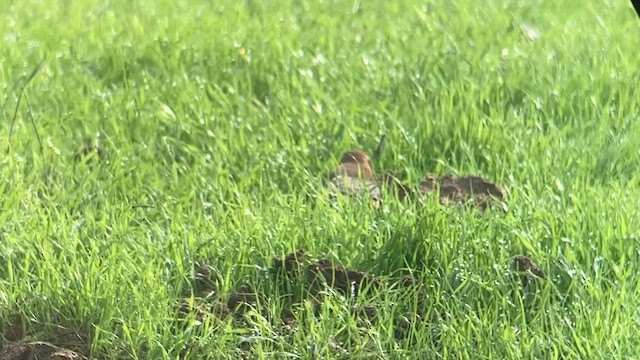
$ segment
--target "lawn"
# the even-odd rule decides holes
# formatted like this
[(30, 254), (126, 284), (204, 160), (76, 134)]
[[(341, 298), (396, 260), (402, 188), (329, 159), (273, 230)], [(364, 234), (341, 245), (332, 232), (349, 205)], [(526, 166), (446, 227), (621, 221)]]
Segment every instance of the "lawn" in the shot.
[[(640, 83), (640, 22), (629, 1), (519, 1), (457, 2), (417, 1), (157, 0), (18, 1), (0, 0), (0, 175), (0, 357), (8, 359), (250, 359), (575, 359), (636, 358), (640, 347), (640, 211), (640, 105), (637, 88)], [(509, 212), (445, 206), (434, 200), (403, 202), (385, 189), (382, 210), (359, 198), (340, 197), (334, 205), (322, 188), (323, 178), (347, 150), (360, 148), (371, 154), (384, 136), (386, 147), (372, 160), (374, 171), (391, 170), (404, 182), (416, 184), (427, 175), (481, 176), (506, 188)], [(318, 263), (369, 280), (357, 293), (309, 279)], [(514, 256), (529, 255), (546, 274), (545, 279), (514, 272)], [(281, 258), (304, 249), (303, 270), (298, 276), (277, 271)]]

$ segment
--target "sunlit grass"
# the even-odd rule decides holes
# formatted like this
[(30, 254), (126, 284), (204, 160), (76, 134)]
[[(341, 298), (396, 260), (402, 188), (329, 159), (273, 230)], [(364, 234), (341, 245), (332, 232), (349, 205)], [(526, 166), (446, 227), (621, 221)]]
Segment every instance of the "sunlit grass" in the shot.
[[(8, 318), (16, 314), (29, 325), (26, 332), (37, 339), (63, 325), (89, 340), (93, 358), (237, 358), (244, 353), (254, 358), (616, 358), (637, 356), (638, 283), (640, 123), (637, 90), (640, 23), (628, 2), (603, 3), (501, 2), (444, 4), (411, 0), (398, 2), (178, 1), (34, 1), (6, 2), (0, 23), (0, 92), (1, 114), (0, 313), (6, 338)], [(388, 144), (374, 168), (393, 170), (415, 184), (427, 173), (477, 174), (508, 188), (510, 213), (479, 213), (445, 208), (432, 201), (422, 208), (388, 200), (380, 213), (360, 202), (342, 202), (337, 210), (321, 198), (309, 202), (310, 195), (344, 150), (359, 147), (371, 152), (384, 133)], [(428, 298), (411, 291), (374, 292), (357, 301), (378, 307), (379, 320), (370, 325), (351, 315), (352, 300), (330, 295), (316, 317), (310, 301), (295, 309), (298, 329), (286, 337), (280, 333), (279, 313), (286, 305), (268, 270), (273, 260), (299, 248), (353, 268), (385, 276), (411, 273), (421, 281)], [(195, 262), (206, 259), (219, 275), (220, 298), (226, 298), (240, 283), (251, 283), (264, 298), (239, 327), (230, 319), (176, 326), (177, 307), (193, 282)], [(527, 254), (539, 262), (549, 277), (534, 294), (522, 296), (511, 268), (513, 255)], [(19, 108), (10, 147), (9, 132), (20, 87), (45, 54), (45, 65), (24, 90), (43, 144), (41, 152), (25, 103)], [(73, 156), (101, 130), (105, 157), (77, 163)], [(424, 321), (409, 321), (409, 329), (399, 329), (406, 314), (419, 315)], [(525, 32), (535, 28), (539, 38)]]

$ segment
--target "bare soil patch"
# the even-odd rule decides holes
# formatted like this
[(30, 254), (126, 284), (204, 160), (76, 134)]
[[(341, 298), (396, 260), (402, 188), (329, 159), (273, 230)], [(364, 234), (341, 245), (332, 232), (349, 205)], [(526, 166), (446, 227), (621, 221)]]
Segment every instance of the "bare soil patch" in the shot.
[(540, 279), (546, 279), (546, 275), (540, 266), (534, 260), (527, 256), (523, 255), (519, 255), (514, 257), (514, 262), (513, 266), (515, 271), (520, 278), (521, 283), (523, 288), (525, 289), (529, 287), (529, 285), (534, 284)]
[(8, 340), (3, 343), (0, 352), (0, 359), (7, 360), (30, 360), (34, 359), (49, 360), (79, 360), (88, 358), (89, 351), (89, 347), (86, 339), (74, 332), (63, 328), (59, 328), (52, 334), (46, 334), (37, 336), (27, 336), (18, 340)]
[(505, 192), (503, 188), (480, 177), (474, 176), (455, 177), (451, 175), (445, 175), (439, 178), (432, 176), (427, 176), (421, 181), (419, 186), (422, 193), (437, 193), (441, 204), (446, 205), (459, 205), (467, 203), (471, 203), (483, 211), (491, 207), (492, 204), (497, 203), (501, 206), (504, 211), (508, 211), (505, 200)]

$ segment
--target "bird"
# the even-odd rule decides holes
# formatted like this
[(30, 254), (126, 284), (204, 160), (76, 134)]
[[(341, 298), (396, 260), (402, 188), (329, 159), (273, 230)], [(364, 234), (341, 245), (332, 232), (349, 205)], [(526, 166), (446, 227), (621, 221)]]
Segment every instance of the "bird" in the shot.
[(382, 204), (382, 196), (380, 186), (371, 167), (371, 162), (369, 157), (363, 150), (350, 150), (342, 155), (339, 165), (328, 173), (326, 180), (328, 180), (327, 184), (330, 190), (334, 195), (331, 197), (335, 198), (335, 194), (354, 195), (367, 195), (371, 197), (375, 208), (380, 208)]

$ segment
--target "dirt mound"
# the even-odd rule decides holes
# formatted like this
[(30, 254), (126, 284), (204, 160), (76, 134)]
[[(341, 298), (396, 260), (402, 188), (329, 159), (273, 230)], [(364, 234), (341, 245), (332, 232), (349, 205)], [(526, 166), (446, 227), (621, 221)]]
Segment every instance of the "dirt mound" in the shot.
[[(326, 258), (315, 258), (305, 250), (298, 250), (283, 257), (273, 257), (271, 275), (264, 278), (265, 284), (240, 283), (225, 297), (220, 295), (221, 280), (217, 269), (206, 262), (195, 262), (189, 292), (185, 295), (177, 311), (177, 331), (186, 331), (187, 327), (195, 328), (204, 322), (225, 328), (230, 325), (244, 335), (253, 331), (251, 321), (257, 317), (266, 320), (262, 324), (272, 325), (273, 334), (293, 343), (304, 335), (304, 319), (321, 320), (321, 311), (336, 311), (334, 306), (326, 306), (331, 298), (348, 306), (340, 310), (343, 315), (353, 318), (359, 328), (367, 328), (392, 316), (394, 336), (400, 341), (414, 341), (416, 329), (427, 326), (436, 330), (451, 317), (447, 314), (430, 308), (429, 287), (413, 275), (395, 276), (375, 275), (369, 272), (346, 267)], [(37, 359), (56, 360), (70, 360), (87, 359), (89, 355), (89, 344), (78, 333), (59, 327), (45, 336), (35, 336), (32, 330), (26, 331), (19, 317), (11, 317), (0, 323), (0, 359), (15, 360)], [(530, 287), (547, 276), (541, 267), (528, 256), (519, 255), (512, 258), (514, 272), (522, 282), (523, 287)], [(287, 281), (297, 285), (279, 293), (278, 304), (282, 304), (281, 313), (272, 313), (260, 309), (274, 308), (270, 302), (276, 300), (257, 290)], [(336, 334), (334, 352), (348, 356), (356, 341), (347, 334)], [(240, 357), (251, 357), (255, 343), (250, 336), (238, 336), (236, 353)], [(379, 306), (378, 295), (390, 296), (394, 305), (392, 309)], [(197, 352), (198, 343), (185, 344), (184, 353)], [(289, 297), (287, 292), (297, 289), (302, 291)], [(316, 307), (315, 311), (307, 311), (309, 304)]]
[(499, 204), (503, 211), (507, 212), (508, 208), (505, 200), (506, 194), (503, 188), (480, 177), (476, 176), (471, 176), (457, 177), (450, 175), (445, 175), (441, 177), (427, 176), (417, 185), (403, 182), (396, 177), (392, 172), (386, 171), (380, 174), (377, 178), (380, 184), (390, 193), (395, 195), (399, 200), (404, 201), (410, 200), (422, 202), (425, 196), (433, 194), (437, 194), (440, 204), (447, 206), (457, 206), (466, 204), (470, 204), (484, 211), (490, 208), (495, 204)]
[[(340, 164), (330, 171), (324, 181), (325, 185), (329, 188), (332, 200), (339, 194), (346, 195), (366, 195), (372, 197), (375, 208), (380, 208), (383, 201), (383, 196), (381, 188), (385, 188), (389, 193), (393, 194), (400, 200), (422, 200), (424, 196), (436, 192), (440, 203), (447, 206), (472, 205), (483, 211), (498, 205), (506, 213), (508, 209), (505, 199), (505, 192), (503, 188), (478, 176), (468, 176), (456, 177), (452, 175), (445, 175), (438, 177), (428, 175), (417, 185), (400, 181), (393, 172), (383, 171), (378, 176), (374, 173), (370, 158), (363, 150), (351, 150), (342, 155)], [(377, 158), (381, 157), (380, 152), (384, 143), (383, 137), (376, 150)]]
[(209, 297), (214, 296), (217, 290), (219, 278), (217, 273), (214, 268), (207, 263), (208, 262), (200, 261), (196, 262), (195, 279), (193, 286), (193, 290), (202, 297)]
[(329, 286), (339, 291), (344, 295), (351, 295), (356, 297), (362, 288), (372, 285), (378, 287), (382, 283), (372, 275), (365, 272), (350, 269), (337, 265), (326, 259), (322, 259), (310, 265), (307, 269), (308, 278), (311, 287), (317, 287), (320, 283), (325, 282)]
[(529, 257), (523, 255), (519, 255), (514, 257), (514, 269), (520, 278), (521, 282), (523, 288), (527, 288), (529, 284), (534, 284), (536, 280), (541, 279), (546, 279), (546, 275), (540, 266)]
[(499, 203), (502, 209), (506, 212), (508, 208), (505, 201), (505, 192), (502, 187), (477, 176), (473, 176), (455, 177), (451, 175), (446, 175), (439, 178), (432, 176), (427, 176), (420, 182), (419, 187), (420, 191), (425, 194), (438, 193), (440, 204), (452, 206), (471, 203), (483, 211), (491, 207), (492, 204)]
[(7, 360), (25, 360), (30, 359), (53, 360), (74, 360), (87, 359), (88, 349), (87, 343), (77, 334), (70, 332), (61, 331), (53, 336), (48, 336), (43, 339), (47, 341), (38, 341), (27, 338), (16, 341), (5, 343), (0, 351), (0, 359)]
[(300, 249), (295, 252), (289, 254), (282, 258), (275, 257), (272, 262), (273, 266), (273, 272), (277, 274), (284, 274), (288, 275), (297, 276), (301, 274), (305, 265), (306, 257), (306, 252)]
[(209, 264), (208, 261), (196, 261), (194, 275), (191, 282), (191, 286), (184, 294), (177, 313), (177, 319), (185, 319), (192, 315), (197, 321), (203, 321), (208, 318), (214, 319), (218, 321), (222, 321), (232, 315), (242, 314), (248, 310), (250, 306), (255, 306), (257, 296), (249, 284), (242, 284), (230, 295), (226, 301), (219, 297), (219, 286), (220, 278), (216, 269)]
[(180, 319), (185, 319), (192, 313), (197, 321), (203, 321), (210, 316), (214, 318), (214, 319), (223, 320), (232, 314), (232, 313), (227, 304), (219, 301), (200, 298), (193, 298), (191, 299), (187, 298), (182, 301), (178, 311), (177, 317)]
[[(429, 288), (420, 279), (411, 275), (395, 276), (375, 275), (369, 272), (344, 266), (326, 258), (315, 258), (307, 252), (301, 249), (279, 257), (274, 257), (271, 261), (272, 266), (262, 284), (241, 283), (225, 298), (218, 297), (217, 283), (221, 283), (214, 269), (201, 263), (195, 264), (196, 269), (193, 281), (193, 288), (204, 289), (208, 297), (195, 297), (193, 293), (183, 303), (179, 311), (179, 318), (213, 319), (244, 331), (252, 331), (252, 324), (257, 316), (270, 325), (274, 335), (294, 342), (305, 330), (301, 323), (310, 316), (319, 321), (324, 311), (337, 311), (333, 306), (325, 307), (330, 298), (348, 304), (345, 315), (353, 317), (358, 327), (366, 328), (378, 323), (384, 317), (393, 316), (394, 335), (398, 341), (414, 341), (416, 330), (427, 325), (437, 331), (438, 327), (450, 320), (450, 315), (442, 311), (430, 311), (432, 302), (429, 296)], [(514, 268), (519, 275), (545, 278), (542, 269), (529, 258), (521, 255), (514, 258)], [(335, 352), (347, 356), (355, 341), (346, 334), (337, 334)], [(249, 338), (239, 338), (236, 350), (239, 357), (250, 357), (255, 345)], [(381, 314), (380, 302), (376, 300), (380, 296), (392, 296), (394, 303), (392, 314)], [(274, 299), (258, 291), (263, 288), (277, 289), (278, 300)], [(280, 313), (273, 313), (261, 309), (273, 308), (271, 301), (276, 301), (282, 309)]]
[(235, 314), (240, 315), (244, 314), (252, 308), (256, 308), (258, 301), (258, 296), (256, 292), (251, 285), (247, 284), (242, 284), (236, 288), (236, 290), (228, 297), (227, 304), (228, 308), (232, 310)]
[[(280, 282), (288, 282), (295, 281), (302, 285), (303, 294), (290, 294), (289, 299), (290, 306), (299, 303), (305, 298), (321, 306), (322, 298), (319, 294), (327, 287), (344, 296), (357, 298), (363, 289), (382, 289), (386, 284), (373, 274), (348, 268), (334, 263), (328, 259), (310, 260), (308, 254), (303, 250), (298, 250), (280, 258), (273, 258), (271, 273), (276, 275), (275, 280), (280, 277)], [(202, 320), (208, 316), (223, 320), (231, 315), (238, 319), (251, 309), (256, 308), (260, 300), (259, 294), (250, 284), (242, 283), (225, 300), (219, 298), (217, 289), (218, 279), (213, 269), (205, 263), (200, 262), (195, 264), (196, 269), (191, 292), (187, 293), (183, 299), (177, 312), (177, 318), (182, 319), (187, 318), (191, 313), (197, 320)], [(369, 307), (354, 309), (354, 314), (364, 315), (368, 318), (374, 317), (375, 310)], [(282, 315), (283, 322), (292, 324), (292, 310), (286, 310)], [(293, 292), (294, 287), (280, 286), (284, 294)], [(399, 283), (413, 283), (405, 278), (400, 278)]]

